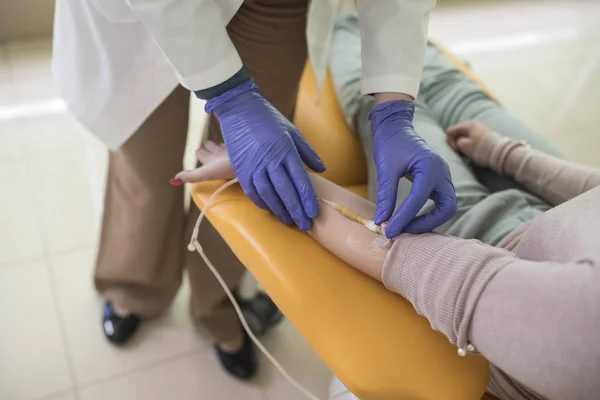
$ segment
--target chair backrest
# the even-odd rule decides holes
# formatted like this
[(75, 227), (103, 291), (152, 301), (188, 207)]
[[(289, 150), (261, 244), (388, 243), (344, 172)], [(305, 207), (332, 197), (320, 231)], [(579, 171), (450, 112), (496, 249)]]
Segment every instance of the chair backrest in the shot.
[(318, 103), (315, 77), (310, 66), (307, 62), (301, 81), (297, 102), (294, 123), (323, 160), (328, 170), (321, 175), (339, 185), (345, 186), (367, 184), (367, 171), (365, 158), (360, 141), (347, 125), (343, 117), (336, 95), (334, 86), (328, 71)]

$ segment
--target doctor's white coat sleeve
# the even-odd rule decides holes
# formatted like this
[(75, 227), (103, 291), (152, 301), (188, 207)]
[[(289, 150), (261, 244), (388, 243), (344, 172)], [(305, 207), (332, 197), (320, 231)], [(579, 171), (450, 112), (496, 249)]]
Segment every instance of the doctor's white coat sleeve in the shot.
[(242, 68), (242, 62), (226, 31), (226, 25), (228, 21), (224, 21), (221, 10), (214, 0), (126, 0), (134, 12), (157, 43), (177, 74), (178, 79), (182, 85), (192, 91), (205, 89), (219, 84), (230, 78)]
[(407, 94), (416, 97), (419, 87), (428, 36), (429, 15), (435, 6), (437, 0), (358, 0), (357, 5), (361, 30), (362, 52), (362, 67), (361, 90), (363, 94), (371, 94), (385, 92), (394, 92)]

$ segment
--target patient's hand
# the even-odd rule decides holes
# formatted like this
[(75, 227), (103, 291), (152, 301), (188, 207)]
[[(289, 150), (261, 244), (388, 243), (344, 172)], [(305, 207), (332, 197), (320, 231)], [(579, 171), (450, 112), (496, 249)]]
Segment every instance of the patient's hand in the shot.
[(236, 178), (228, 157), (224, 143), (219, 145), (209, 140), (200, 148), (196, 152), (197, 160), (203, 165), (195, 169), (183, 171), (177, 174), (171, 183), (175, 185), (179, 185), (185, 183), (190, 183), (213, 180), (226, 180)]
[(468, 121), (450, 127), (447, 131), (447, 139), (449, 144), (455, 151), (463, 154), (476, 164), (482, 166), (489, 166), (490, 159), (495, 146), (500, 142), (502, 137), (490, 129), (485, 125), (479, 122), (473, 121)]
[[(378, 244), (379, 235), (371, 232), (361, 225), (346, 218), (338, 211), (328, 206), (320, 204), (319, 216), (314, 219), (312, 228), (309, 232), (315, 239), (331, 252), (351, 266), (376, 279), (381, 281), (381, 270), (386, 257), (389, 251), (388, 247)], [(195, 169), (179, 172), (171, 182), (175, 185), (203, 181), (233, 179), (235, 176), (224, 145), (218, 145), (210, 140), (196, 152), (197, 160), (204, 165)], [(317, 196), (335, 202), (351, 209), (369, 219), (373, 218), (375, 206), (374, 204), (313, 173), (308, 173)]]

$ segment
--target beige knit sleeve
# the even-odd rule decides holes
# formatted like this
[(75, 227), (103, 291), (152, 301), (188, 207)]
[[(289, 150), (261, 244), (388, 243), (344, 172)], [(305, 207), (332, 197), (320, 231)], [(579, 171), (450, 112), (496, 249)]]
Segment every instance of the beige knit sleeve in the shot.
[(530, 148), (518, 142), (504, 138), (496, 143), (490, 158), (490, 166), (499, 173), (510, 176), (523, 185), (529, 190), (554, 205), (558, 205), (600, 185), (600, 169), (584, 166), (557, 158)]
[(600, 325), (600, 261), (590, 256), (579, 257), (568, 263), (530, 261), (521, 259), (508, 251), (486, 245), (474, 240), (467, 240), (435, 234), (402, 235), (396, 239), (387, 257), (382, 272), (382, 281), (388, 289), (398, 293), (411, 302), (418, 314), (427, 318), (433, 329), (441, 332), (457, 347), (460, 354), (476, 351), (481, 353), (494, 365), (490, 389), (501, 398), (527, 400), (535, 398), (560, 399), (597, 399), (600, 392), (600, 348), (597, 344)]
[(506, 265), (516, 260), (516, 256), (511, 252), (484, 244), (476, 240), (468, 240), (432, 233), (417, 235), (404, 234), (397, 238), (389, 252), (382, 271), (382, 281), (388, 290), (398, 293), (411, 302), (419, 314), (426, 317), (431, 323), (434, 329), (445, 334), (451, 342), (461, 348), (466, 348), (468, 328), (477, 299), (491, 277)]

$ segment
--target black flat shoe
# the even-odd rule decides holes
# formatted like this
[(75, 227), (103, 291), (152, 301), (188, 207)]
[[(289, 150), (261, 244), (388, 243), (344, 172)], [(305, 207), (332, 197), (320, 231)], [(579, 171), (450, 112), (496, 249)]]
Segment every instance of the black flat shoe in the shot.
[(120, 317), (116, 315), (108, 301), (106, 301), (104, 306), (103, 315), (103, 330), (107, 338), (111, 343), (119, 345), (123, 344), (129, 341), (138, 328), (140, 322), (140, 318), (134, 315), (132, 315), (125, 317)]
[(257, 374), (257, 358), (253, 342), (248, 335), (244, 332), (244, 343), (242, 349), (235, 353), (227, 353), (222, 350), (216, 345), (214, 346), (218, 357), (221, 364), (225, 370), (238, 379), (246, 381), (251, 379)]
[(283, 318), (283, 315), (269, 296), (263, 292), (259, 292), (256, 296), (250, 300), (241, 300), (237, 295), (236, 297), (244, 315), (253, 333), (259, 336), (264, 334), (270, 329), (277, 325)]

